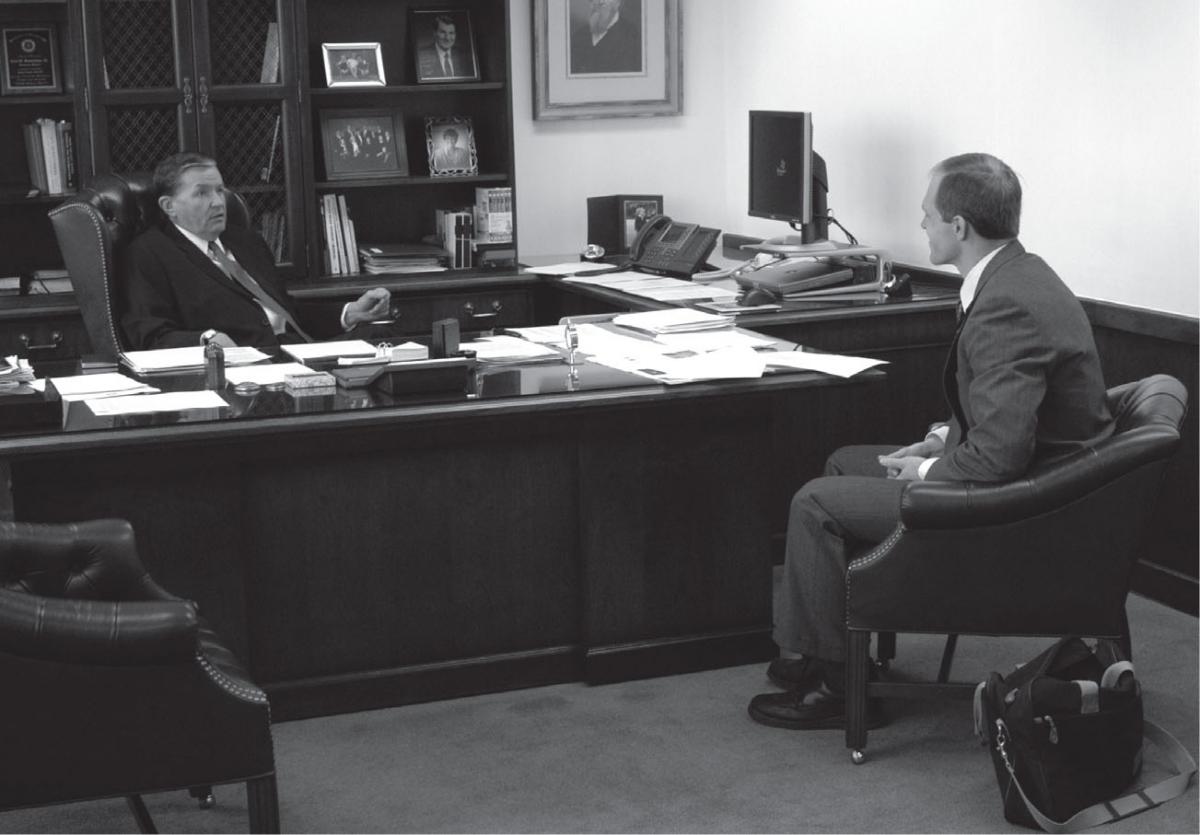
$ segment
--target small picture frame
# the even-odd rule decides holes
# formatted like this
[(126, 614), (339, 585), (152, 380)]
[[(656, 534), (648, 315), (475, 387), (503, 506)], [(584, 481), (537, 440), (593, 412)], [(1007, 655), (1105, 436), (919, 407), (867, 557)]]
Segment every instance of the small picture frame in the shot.
[(356, 43), (322, 43), (322, 53), (327, 86), (331, 88), (340, 87), (361, 87), (386, 86), (386, 80), (382, 57), (381, 44), (377, 42), (360, 42)]
[(621, 216), (623, 220), (622, 231), (622, 252), (629, 252), (633, 241), (646, 223), (656, 216), (662, 213), (662, 196), (622, 196), (621, 201)]
[(478, 164), (474, 131), (471, 120), (463, 117), (427, 117), (425, 121), (427, 149), (431, 177), (468, 176), (478, 175)]
[(351, 110), (322, 110), (319, 115), (327, 180), (377, 179), (405, 176), (409, 174), (402, 113), (393, 109), (355, 109)]
[(470, 13), (467, 9), (412, 9), (408, 20), (412, 54), (414, 58), (416, 81), (421, 84), (432, 83), (461, 83), (481, 80)]
[(0, 67), (0, 95), (21, 95), (47, 93), (61, 93), (63, 88), (59, 60), (56, 28), (52, 23), (4, 27), (0, 34), (0, 49), (3, 61)]

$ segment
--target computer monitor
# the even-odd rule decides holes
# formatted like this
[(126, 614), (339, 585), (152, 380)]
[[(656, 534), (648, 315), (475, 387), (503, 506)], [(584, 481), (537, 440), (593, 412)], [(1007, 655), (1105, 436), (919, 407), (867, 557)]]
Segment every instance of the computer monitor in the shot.
[(808, 112), (749, 111), (749, 215), (785, 221), (801, 234), (771, 240), (772, 243), (791, 245), (821, 244), (828, 237), (827, 202), (828, 185), (825, 162), (812, 148), (812, 115)]

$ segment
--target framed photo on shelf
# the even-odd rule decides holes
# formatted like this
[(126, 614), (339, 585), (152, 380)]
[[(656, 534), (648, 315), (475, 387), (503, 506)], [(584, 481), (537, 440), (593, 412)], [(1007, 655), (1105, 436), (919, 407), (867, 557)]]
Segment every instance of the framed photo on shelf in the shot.
[(534, 119), (543, 120), (612, 117), (677, 115), (681, 113), (682, 89), (681, 21), (679, 0), (624, 0), (620, 3), (592, 3), (587, 0), (533, 0), (534, 28), (533, 58), (534, 94)]
[(319, 114), (327, 180), (369, 179), (407, 176), (409, 172), (401, 111), (392, 109), (362, 109), (358, 110), (322, 110)]
[(4, 27), (0, 33), (3, 62), (0, 66), (0, 95), (19, 95), (63, 92), (57, 45), (57, 32), (53, 23), (42, 24)]
[(621, 196), (621, 210), (623, 221), (623, 231), (622, 238), (623, 252), (629, 252), (632, 244), (637, 235), (649, 220), (662, 213), (662, 196)]
[(381, 44), (377, 42), (360, 42), (358, 43), (322, 43), (322, 53), (327, 86), (331, 88), (338, 87), (386, 86), (386, 79), (382, 59)]
[(481, 77), (476, 51), (470, 12), (464, 9), (412, 9), (409, 14), (408, 25), (417, 83), (454, 83), (479, 81)]
[(432, 177), (455, 176), (468, 176), (478, 174), (478, 164), (474, 131), (471, 120), (463, 117), (427, 117), (425, 121), (426, 129), (426, 139), (430, 173)]

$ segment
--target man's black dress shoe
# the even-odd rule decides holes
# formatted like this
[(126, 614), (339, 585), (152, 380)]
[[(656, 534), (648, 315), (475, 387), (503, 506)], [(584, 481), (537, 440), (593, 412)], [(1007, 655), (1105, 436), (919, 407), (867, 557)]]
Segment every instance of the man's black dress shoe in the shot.
[[(795, 730), (844, 729), (846, 705), (844, 697), (835, 694), (823, 684), (806, 691), (763, 694), (754, 697), (749, 705), (748, 712), (754, 721), (770, 726)], [(868, 704), (866, 722), (868, 730), (886, 725), (886, 719), (876, 703), (872, 699)]]
[(767, 676), (772, 683), (781, 688), (790, 691), (807, 690), (819, 684), (822, 679), (823, 666), (819, 659), (808, 657), (795, 659), (778, 658), (770, 662), (767, 671)]

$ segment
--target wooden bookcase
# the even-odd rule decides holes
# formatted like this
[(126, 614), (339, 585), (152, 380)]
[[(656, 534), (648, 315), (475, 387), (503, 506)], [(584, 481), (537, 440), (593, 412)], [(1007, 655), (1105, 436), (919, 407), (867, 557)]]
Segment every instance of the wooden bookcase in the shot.
[[(75, 122), (78, 180), (85, 184), (95, 173), (149, 171), (163, 156), (187, 148), (217, 158), (228, 186), (246, 197), (258, 224), (265, 217), (282, 218), (277, 257), (284, 275), (296, 281), (323, 277), (319, 198), (329, 192), (344, 193), (360, 242), (417, 242), (434, 231), (436, 209), (472, 206), (475, 186), (514, 186), (508, 1), (501, 0), (263, 0), (0, 0), (0, 26), (52, 22), (58, 34), (63, 93), (0, 97), (0, 276), (63, 265), (46, 213), (64, 198), (62, 194), (27, 196), (31, 186), (21, 125), (43, 116)], [(321, 143), (321, 111), (382, 108), (402, 113), (409, 168), (408, 175), (366, 180), (332, 180), (326, 174)], [(440, 9), (470, 14), (481, 80), (433, 84), (417, 82), (408, 28), (411, 9)], [(469, 117), (475, 130), (479, 174), (459, 177), (429, 177), (424, 121), (426, 117)], [(321, 53), (321, 43), (380, 42), (388, 85), (374, 88), (327, 88)], [(275, 23), (279, 34), (279, 73), (263, 80), (263, 62), (269, 24)]]

